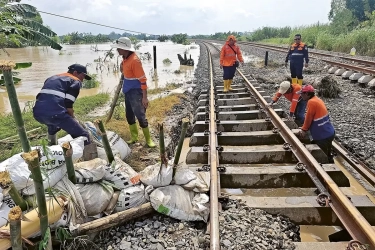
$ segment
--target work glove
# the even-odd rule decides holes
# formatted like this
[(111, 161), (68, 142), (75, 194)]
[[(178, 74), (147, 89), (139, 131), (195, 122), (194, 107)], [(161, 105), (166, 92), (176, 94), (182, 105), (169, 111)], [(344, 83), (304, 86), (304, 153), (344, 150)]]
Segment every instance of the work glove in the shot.
[(272, 101), (266, 105), (269, 107), (273, 107), (272, 106), (274, 103), (274, 101)]

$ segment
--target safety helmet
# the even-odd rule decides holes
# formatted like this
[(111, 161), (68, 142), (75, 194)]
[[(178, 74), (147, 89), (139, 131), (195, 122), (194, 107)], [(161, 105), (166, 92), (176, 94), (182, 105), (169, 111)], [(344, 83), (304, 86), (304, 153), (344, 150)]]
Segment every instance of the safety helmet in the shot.
[(281, 94), (285, 94), (287, 92), (291, 85), (289, 81), (283, 81), (280, 85), (279, 91), (277, 91)]

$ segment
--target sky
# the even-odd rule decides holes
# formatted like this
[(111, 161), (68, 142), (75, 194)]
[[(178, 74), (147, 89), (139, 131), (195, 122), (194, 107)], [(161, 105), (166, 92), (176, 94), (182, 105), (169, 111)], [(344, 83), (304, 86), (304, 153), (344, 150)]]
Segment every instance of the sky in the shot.
[[(62, 0), (24, 0), (20, 3), (34, 5), (38, 10), (110, 26), (151, 34), (168, 34), (185, 33), (189, 35), (206, 34), (213, 34), (217, 32), (240, 31), (251, 31), (266, 26), (280, 27), (287, 26), (292, 27), (311, 24), (319, 22), (328, 23), (328, 15), (331, 0), (304, 0), (294, 1), (272, 0), (184, 0)], [(92, 25), (45, 14), (41, 14), (45, 25), (49, 26), (60, 36), (74, 31), (85, 32), (108, 34), (113, 31), (122, 34), (124, 31)]]

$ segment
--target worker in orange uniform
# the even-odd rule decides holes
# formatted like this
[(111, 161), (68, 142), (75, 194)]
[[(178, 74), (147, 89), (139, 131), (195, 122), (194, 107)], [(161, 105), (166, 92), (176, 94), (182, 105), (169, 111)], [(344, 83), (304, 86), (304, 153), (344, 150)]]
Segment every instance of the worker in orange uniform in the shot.
[[(302, 42), (301, 41), (301, 36), (300, 34), (296, 34), (294, 38), (294, 42), (291, 46), (286, 57), (285, 62), (285, 68), (287, 65), (289, 59), (290, 61), (290, 69), (292, 81), (292, 84), (297, 84), (297, 83), (302, 86), (303, 82), (303, 66), (308, 67), (309, 60), (308, 53), (308, 49), (306, 44)], [(305, 66), (304, 63), (304, 59), (305, 61)]]
[(236, 40), (235, 36), (231, 35), (230, 35), (221, 50), (220, 57), (220, 68), (223, 69), (224, 91), (225, 92), (232, 91), (231, 85), (236, 71), (236, 69), (239, 65), (239, 62), (244, 63), (243, 57), (239, 47), (235, 44)]
[(297, 93), (300, 93), (302, 98), (307, 101), (307, 109), (304, 123), (299, 133), (301, 137), (305, 136), (308, 130), (310, 131), (313, 142), (319, 146), (327, 156), (330, 163), (333, 163), (333, 157), (331, 153), (332, 149), (332, 143), (334, 139), (335, 135), (335, 131), (333, 126), (330, 120), (330, 117), (326, 107), (323, 101), (315, 95), (314, 88), (310, 85), (306, 85)]
[(296, 93), (301, 90), (301, 86), (297, 84), (292, 84), (288, 81), (283, 81), (280, 85), (278, 92), (276, 93), (271, 102), (268, 106), (271, 106), (278, 101), (280, 97), (285, 96), (285, 98), (291, 102), (290, 111), (288, 116), (288, 120), (292, 120), (294, 116), (295, 118), (295, 122), (296, 122), (298, 126), (302, 126), (304, 122), (305, 116), (305, 111), (307, 102), (301, 98), (300, 94)]
[(126, 37), (121, 37), (115, 42), (117, 43), (111, 45), (112, 48), (116, 48), (118, 52), (123, 58), (121, 65), (121, 69), (123, 76), (123, 83), (122, 90), (125, 96), (126, 118), (130, 128), (131, 138), (127, 143), (132, 144), (138, 141), (138, 130), (135, 119), (136, 117), (143, 131), (146, 142), (149, 147), (153, 148), (155, 145), (151, 138), (151, 136), (146, 115), (146, 110), (148, 105), (146, 77), (140, 60), (136, 54), (134, 49), (131, 45), (130, 39)]

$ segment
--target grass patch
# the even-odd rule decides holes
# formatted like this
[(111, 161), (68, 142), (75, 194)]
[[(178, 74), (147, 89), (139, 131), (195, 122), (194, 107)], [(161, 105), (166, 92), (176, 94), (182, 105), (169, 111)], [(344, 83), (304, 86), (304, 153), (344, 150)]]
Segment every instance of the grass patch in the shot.
[[(96, 108), (105, 105), (108, 101), (110, 97), (108, 93), (102, 93), (94, 96), (90, 96), (86, 97), (78, 98), (74, 105), (75, 114), (78, 119), (83, 120), (87, 119), (87, 114), (92, 111)], [(36, 121), (33, 117), (32, 111), (30, 109), (22, 113), (25, 125), (26, 132), (27, 131), (40, 127), (41, 129), (28, 135), (29, 138), (31, 138), (30, 142), (32, 146), (40, 145), (40, 139), (46, 135), (47, 131), (47, 126), (43, 125)], [(0, 115), (0, 140), (4, 139), (17, 134), (16, 125), (12, 114), (6, 114), (4, 115)], [(21, 145), (19, 141), (15, 141), (14, 143), (6, 143), (0, 142), (0, 162), (12, 156), (13, 155), (22, 151)], [(58, 133), (58, 137), (61, 137), (65, 135), (65, 131), (61, 131)]]
[(78, 98), (74, 105), (74, 107), (75, 115), (79, 118), (83, 118), (87, 117), (87, 114), (95, 109), (95, 108), (103, 106), (109, 102), (110, 97), (109, 93), (100, 93), (98, 94), (93, 96), (89, 96), (80, 98)]
[[(158, 123), (160, 123), (166, 118), (168, 111), (170, 111), (174, 105), (180, 103), (181, 94), (175, 94), (162, 98), (160, 98), (150, 101), (149, 106), (147, 110), (146, 116), (148, 120), (150, 128), (155, 131), (156, 131)], [(106, 129), (113, 131), (117, 133), (125, 140), (130, 140), (130, 134), (126, 120), (125, 116), (125, 112), (123, 106), (119, 105), (115, 109), (116, 116), (112, 117), (116, 119), (111, 119), (106, 125)], [(144, 141), (143, 137), (143, 133), (140, 127), (138, 126), (139, 133), (141, 141)]]

